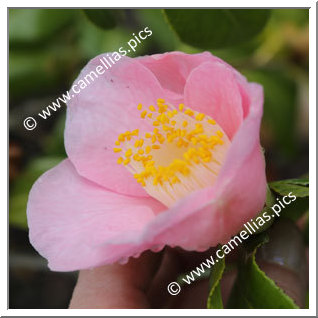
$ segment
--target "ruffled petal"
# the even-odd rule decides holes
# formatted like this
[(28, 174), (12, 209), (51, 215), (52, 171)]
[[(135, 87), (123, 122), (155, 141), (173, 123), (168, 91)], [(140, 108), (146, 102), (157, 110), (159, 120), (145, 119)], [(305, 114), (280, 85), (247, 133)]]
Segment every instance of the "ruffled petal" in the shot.
[(186, 83), (187, 78), (191, 71), (202, 63), (209, 61), (211, 62), (216, 61), (221, 61), (220, 59), (214, 56), (210, 52), (205, 52), (191, 55), (180, 52), (167, 52), (169, 53), (159, 54), (137, 58), (137, 60), (150, 70), (156, 77), (160, 83), (163, 88), (169, 90), (178, 94), (183, 98), (184, 87)]
[(231, 139), (242, 123), (243, 118), (242, 97), (237, 83), (236, 74), (225, 63), (215, 62), (216, 63), (206, 62), (201, 64), (191, 72), (186, 83), (184, 93), (185, 104), (193, 109), (204, 113), (216, 120), (226, 133), (229, 138)]

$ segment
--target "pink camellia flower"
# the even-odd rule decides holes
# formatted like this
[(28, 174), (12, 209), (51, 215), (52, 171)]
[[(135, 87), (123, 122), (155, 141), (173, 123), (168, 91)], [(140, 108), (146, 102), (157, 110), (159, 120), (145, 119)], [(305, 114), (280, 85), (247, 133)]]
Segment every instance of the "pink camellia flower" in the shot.
[[(68, 103), (65, 133), (65, 146), (68, 158), (39, 178), (31, 190), (27, 210), (31, 244), (47, 259), (52, 270), (63, 271), (82, 269), (125, 260), (146, 250), (160, 251), (165, 245), (181, 247), (186, 250), (202, 251), (221, 243), (225, 243), (241, 229), (242, 225), (256, 215), (264, 205), (266, 190), (265, 165), (260, 143), (259, 134), (263, 103), (263, 91), (260, 85), (247, 82), (243, 76), (223, 61), (207, 52), (191, 55), (177, 52), (134, 58), (123, 57), (78, 94)], [(82, 83), (87, 73), (93, 75), (105, 54), (90, 61), (74, 83)]]

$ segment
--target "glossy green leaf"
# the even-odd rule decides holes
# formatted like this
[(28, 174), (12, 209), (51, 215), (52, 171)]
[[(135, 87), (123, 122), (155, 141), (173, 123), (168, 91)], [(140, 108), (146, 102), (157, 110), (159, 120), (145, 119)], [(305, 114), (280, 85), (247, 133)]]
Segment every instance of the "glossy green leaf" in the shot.
[(210, 274), (209, 286), (210, 290), (207, 302), (207, 308), (210, 309), (223, 309), (223, 305), (220, 286), (220, 281), (222, 277), (225, 267), (225, 261), (223, 257), (222, 259), (218, 259), (217, 261), (212, 268)]
[(294, 301), (279, 288), (272, 279), (269, 278), (259, 267), (255, 259), (255, 255), (258, 248), (269, 240), (268, 235), (264, 232), (251, 238), (246, 245), (246, 252), (244, 260), (239, 267), (238, 275), (231, 294), (228, 304), (228, 308), (240, 308), (269, 309), (298, 308)]
[(288, 218), (294, 221), (296, 221), (301, 217), (307, 212), (308, 212), (309, 206), (309, 197), (303, 198), (298, 197), (295, 201), (294, 201), (290, 204), (285, 206), (285, 207), (281, 212), (281, 217)]
[(297, 198), (301, 198), (308, 197), (309, 195), (309, 182), (308, 178), (304, 178), (306, 179), (290, 179), (278, 181), (273, 182), (269, 183), (270, 188), (277, 193), (282, 196), (288, 195), (291, 191)]
[(179, 37), (185, 43), (203, 49), (212, 49), (229, 47), (249, 41), (262, 31), (268, 20), (270, 13), (270, 9), (165, 9), (164, 12), (168, 21)]
[(290, 179), (286, 180), (288, 181), (288, 183), (299, 185), (305, 186), (309, 186), (309, 178), (308, 177), (306, 178), (294, 179)]
[(294, 221), (298, 220), (302, 215), (308, 211), (309, 207), (309, 182), (308, 178), (303, 178), (299, 179), (290, 179), (277, 181), (269, 183), (269, 187), (278, 195), (278, 199), (282, 202), (282, 197), (287, 195), (292, 192), (297, 198), (297, 199), (284, 207), (281, 212), (281, 217), (289, 218)]
[(102, 9), (85, 9), (83, 10), (88, 19), (93, 23), (100, 28), (107, 30), (108, 29), (114, 28), (116, 25), (116, 20), (114, 16), (114, 11), (116, 10)]

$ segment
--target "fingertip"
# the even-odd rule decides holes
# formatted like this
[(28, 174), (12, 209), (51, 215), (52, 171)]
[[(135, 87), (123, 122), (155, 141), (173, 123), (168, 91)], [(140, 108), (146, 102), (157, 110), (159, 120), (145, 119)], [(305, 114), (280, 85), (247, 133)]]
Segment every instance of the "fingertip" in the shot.
[(70, 309), (87, 308), (85, 309), (100, 308), (149, 308), (149, 304), (145, 292), (149, 285), (160, 263), (160, 254), (156, 254), (151, 252), (145, 252), (137, 259), (131, 258), (127, 264), (123, 265), (117, 264), (107, 265), (96, 268), (80, 271), (77, 283), (75, 287), (69, 307)]

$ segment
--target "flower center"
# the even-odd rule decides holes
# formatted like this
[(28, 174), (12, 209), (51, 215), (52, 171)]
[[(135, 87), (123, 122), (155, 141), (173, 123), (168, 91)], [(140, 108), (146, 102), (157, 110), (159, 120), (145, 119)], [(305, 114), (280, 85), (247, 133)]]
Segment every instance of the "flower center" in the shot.
[(147, 193), (169, 207), (178, 200), (192, 192), (213, 185), (224, 161), (230, 142), (223, 130), (213, 119), (206, 115), (185, 107), (184, 104), (179, 104), (178, 108), (162, 99), (158, 99), (156, 107), (152, 104), (146, 109), (140, 104), (136, 107), (140, 112), (141, 118), (149, 121), (154, 128), (150, 131), (141, 134), (138, 129), (121, 133), (115, 143), (114, 152), (120, 154), (117, 163), (122, 164), (133, 174), (135, 178), (145, 189)]

